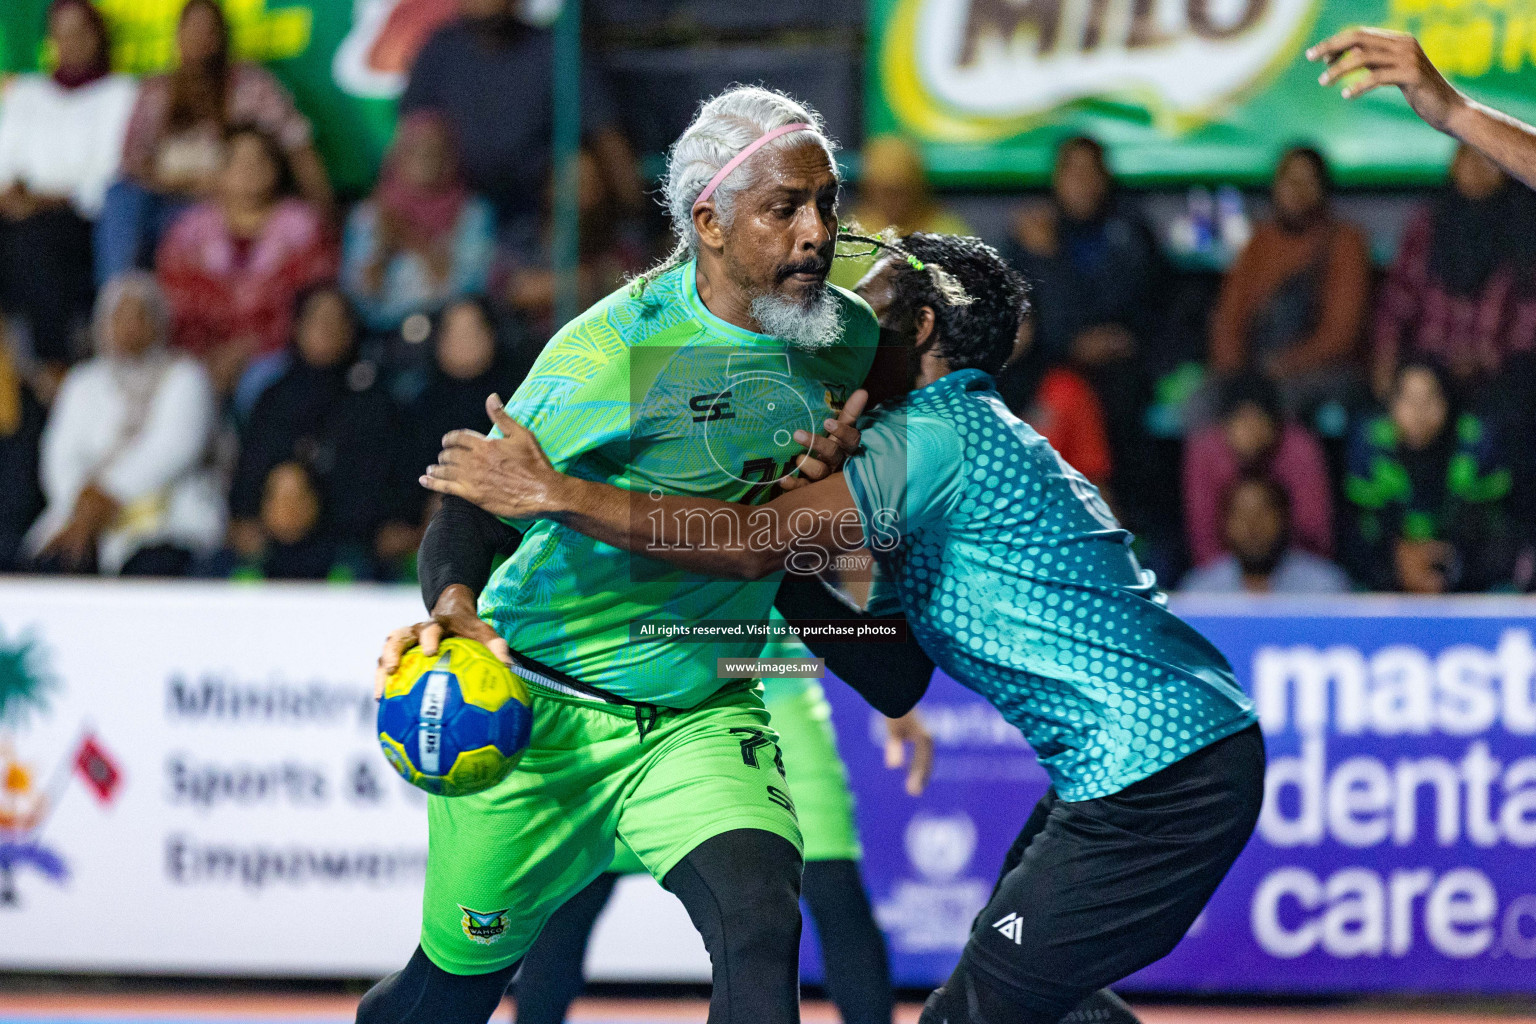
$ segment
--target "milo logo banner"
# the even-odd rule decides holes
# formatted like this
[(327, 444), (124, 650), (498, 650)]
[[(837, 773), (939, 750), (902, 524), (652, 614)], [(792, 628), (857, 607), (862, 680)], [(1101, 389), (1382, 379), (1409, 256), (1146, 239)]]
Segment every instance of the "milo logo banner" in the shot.
[[(1321, 602), (1182, 603), (1180, 610), (1224, 651), (1259, 707), (1269, 754), (1265, 805), (1256, 835), (1191, 933), (1171, 955), (1126, 983), (1126, 989), (1244, 992), (1536, 992), (1536, 667), (1536, 603), (1516, 600), (1410, 601), (1371, 598)], [(931, 985), (946, 977), (1007, 848), (1046, 782), (1019, 739), (984, 702), (941, 675), (923, 705), (939, 748), (934, 782), (921, 801), (904, 796), (899, 777), (883, 769), (869, 710), (843, 686), (827, 686), (856, 790), (872, 901), (888, 936), (898, 984)]]
[(1256, 181), (1267, 177), (1280, 150), (1297, 143), (1313, 144), (1328, 154), (1345, 182), (1420, 183), (1442, 174), (1451, 143), (1418, 122), (1395, 90), (1380, 90), (1350, 104), (1316, 84), (1319, 68), (1304, 59), (1306, 45), (1344, 27), (1366, 24), (1414, 31), (1435, 61), (1474, 96), (1524, 117), (1536, 116), (1536, 0), (872, 0), (866, 119), (871, 133), (900, 132), (923, 142), (935, 177), (955, 184), (1039, 179), (1049, 171), (1052, 146), (1067, 134), (1087, 132), (1108, 144), (1116, 170), (1138, 181), (1196, 177)]

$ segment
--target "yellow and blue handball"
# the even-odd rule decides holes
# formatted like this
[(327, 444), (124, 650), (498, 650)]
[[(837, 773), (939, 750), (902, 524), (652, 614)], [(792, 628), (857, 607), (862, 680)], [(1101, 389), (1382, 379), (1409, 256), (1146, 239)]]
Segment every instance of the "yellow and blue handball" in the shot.
[(419, 646), (406, 652), (397, 671), (388, 680), (378, 710), (379, 739), (386, 759), (403, 778), (431, 794), (454, 797), (479, 792), (499, 783), (514, 769), (529, 743), (531, 726), (531, 700), (524, 682), (480, 643), (460, 637), (444, 640), (435, 656), (425, 656)]

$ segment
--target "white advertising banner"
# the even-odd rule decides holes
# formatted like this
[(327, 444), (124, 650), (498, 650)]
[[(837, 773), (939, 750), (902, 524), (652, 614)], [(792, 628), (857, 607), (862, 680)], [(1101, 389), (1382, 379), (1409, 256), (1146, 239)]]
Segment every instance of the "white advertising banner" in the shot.
[[(0, 582), (0, 968), (75, 971), (337, 976), (377, 976), (402, 966), (417, 942), (426, 852), (425, 797), (391, 773), (375, 741), (371, 667), (386, 632), (421, 617), (420, 598), (409, 588), (14, 580)], [(598, 931), (591, 963), (595, 977), (700, 980), (709, 976), (704, 951), (676, 900), (648, 880), (628, 880)]]

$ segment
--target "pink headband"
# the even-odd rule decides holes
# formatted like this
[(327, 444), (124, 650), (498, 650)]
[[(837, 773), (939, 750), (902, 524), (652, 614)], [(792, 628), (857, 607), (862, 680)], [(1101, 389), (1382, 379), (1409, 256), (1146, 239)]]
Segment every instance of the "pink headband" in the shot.
[(813, 125), (806, 123), (792, 123), (777, 128), (762, 135), (744, 148), (717, 172), (700, 194), (693, 205), (694, 210), (707, 200), (726, 177), (755, 152), (768, 143), (781, 136), (796, 131), (814, 129)]

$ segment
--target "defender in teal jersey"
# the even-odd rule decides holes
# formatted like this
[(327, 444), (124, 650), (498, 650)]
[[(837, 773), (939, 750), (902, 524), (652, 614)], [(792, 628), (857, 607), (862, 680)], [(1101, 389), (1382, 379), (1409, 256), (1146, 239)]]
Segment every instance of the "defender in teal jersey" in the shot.
[[(1263, 752), (1254, 712), (1223, 657), (1201, 635), (1168, 611), (1151, 575), (1136, 564), (1127, 535), (1093, 487), (1003, 405), (990, 378), (1011, 351), (1023, 307), (1023, 287), (992, 250), (977, 240), (914, 235), (898, 258), (885, 258), (860, 288), (886, 327), (911, 341), (914, 390), (861, 423), (863, 448), (840, 473), (751, 511), (690, 498), (639, 496), (561, 476), (541, 457), (533, 436), (512, 426), (502, 454), (500, 486), (479, 500), (503, 514), (543, 516), (610, 543), (663, 557), (684, 568), (751, 580), (793, 565), (816, 571), (850, 548), (868, 546), (877, 567), (871, 610), (900, 608), (923, 647), (951, 676), (990, 699), (1033, 745), (1053, 783), (1018, 839), (953, 976), (930, 1000), (922, 1020), (934, 1024), (1053, 1024), (1085, 996), (1165, 955), (1191, 924), (1252, 833), (1262, 793)], [(695, 546), (657, 547), (640, 527), (651, 516), (715, 516), (722, 525)], [(731, 521), (765, 516), (783, 527), (758, 544), (727, 545)], [(933, 290), (924, 266), (935, 262), (961, 281), (968, 295), (961, 303)], [(901, 711), (871, 692), (872, 703), (888, 714)]]
[[(456, 512), (446, 503), (422, 547), (423, 589), (435, 621), (399, 633), (380, 666), (388, 673), (403, 648), (419, 639), (429, 651), (444, 630), (483, 640), (528, 681), (535, 699), (532, 742), (517, 771), (489, 792), (429, 802), (430, 841), (420, 946), (412, 963), (365, 996), (357, 1019), (373, 1024), (485, 1022), (513, 971), (553, 911), (605, 870), (620, 839), (656, 878), (681, 898), (705, 940), (715, 969), (710, 1021), (785, 1024), (797, 1020), (801, 833), (767, 712), (752, 679), (718, 677), (717, 660), (756, 657), (763, 640), (744, 634), (705, 644), (644, 637), (631, 630), (713, 619), (751, 623), (767, 618), (778, 582), (723, 580), (611, 547), (551, 521), (520, 523), (521, 543), (486, 585), (484, 546), (468, 545), (480, 564), (444, 573), (463, 546), (442, 541)], [(803, 449), (869, 373), (879, 328), (863, 300), (826, 284), (836, 234), (837, 171), (816, 115), (785, 95), (742, 87), (710, 100), (671, 152), (667, 195), (682, 246), (663, 267), (598, 303), (552, 339), (506, 407), (502, 423), (537, 431), (562, 470), (587, 480), (658, 494), (688, 494), (748, 505), (765, 501), (776, 481), (794, 472)], [(467, 464), (495, 441), (463, 431), (444, 465)], [(478, 592), (478, 617), (463, 607)]]

